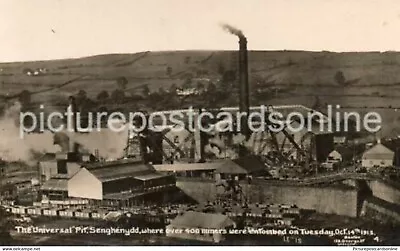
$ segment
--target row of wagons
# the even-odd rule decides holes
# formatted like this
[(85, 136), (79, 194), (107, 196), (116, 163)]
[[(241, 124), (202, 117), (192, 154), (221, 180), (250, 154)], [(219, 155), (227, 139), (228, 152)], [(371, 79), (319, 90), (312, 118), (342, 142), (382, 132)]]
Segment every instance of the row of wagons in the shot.
[(18, 207), (12, 206), (10, 207), (6, 207), (6, 211), (7, 211), (13, 214), (26, 215), (39, 216), (58, 217), (71, 218), (94, 219), (104, 219), (109, 212), (104, 210), (95, 211), (89, 210), (85, 210), (70, 208), (61, 209), (59, 208), (53, 208), (31, 207)]

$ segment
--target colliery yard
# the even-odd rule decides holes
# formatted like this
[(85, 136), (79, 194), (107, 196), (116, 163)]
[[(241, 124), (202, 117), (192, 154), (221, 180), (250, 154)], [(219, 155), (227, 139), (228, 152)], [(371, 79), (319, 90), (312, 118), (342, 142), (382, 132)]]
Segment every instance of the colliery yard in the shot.
[[(278, 131), (266, 130), (253, 133), (247, 125), (249, 113), (262, 110), (260, 106), (250, 106), (248, 77), (247, 40), (243, 33), (231, 27), (224, 27), (239, 38), (239, 46), (237, 67), (239, 96), (238, 107), (212, 108), (196, 107), (193, 114), (197, 118), (204, 112), (241, 112), (245, 114), (241, 129), (231, 132), (220, 132), (215, 129), (227, 122), (224, 118), (197, 121), (214, 129), (209, 132), (202, 132), (194, 122), (194, 130), (187, 129), (193, 126), (186, 119), (184, 128), (180, 131), (172, 130), (173, 125), (169, 124), (160, 130), (145, 128), (141, 131), (127, 130), (120, 147), (124, 149), (122, 155), (111, 160), (102, 157), (98, 149), (88, 150), (83, 143), (91, 137), (96, 141), (94, 134), (75, 132), (71, 133), (59, 132), (52, 134), (54, 144), (58, 146), (58, 151), (41, 154), (34, 164), (4, 162), (0, 164), (0, 205), (5, 217), (11, 224), (8, 228), (14, 238), (31, 243), (65, 244), (63, 240), (75, 244), (109, 244), (115, 243), (144, 244), (142, 239), (127, 236), (104, 243), (101, 236), (72, 234), (61, 238), (45, 233), (37, 242), (25, 234), (14, 230), (15, 226), (48, 228), (54, 220), (53, 229), (80, 225), (101, 229), (111, 228), (132, 229), (138, 227), (145, 229), (163, 229), (162, 233), (149, 231), (148, 244), (222, 243), (227, 245), (255, 243), (260, 244), (282, 243), (303, 244), (310, 240), (337, 245), (347, 236), (364, 237), (364, 242), (358, 244), (375, 244), (384, 240), (391, 243), (382, 226), (390, 226), (391, 230), (396, 229), (400, 223), (399, 155), (400, 141), (396, 138), (373, 138), (365, 133), (318, 131), (321, 123), (341, 124), (341, 121), (332, 121), (321, 111), (301, 105), (268, 106), (265, 116), (277, 111), (286, 116), (292, 112), (306, 115), (311, 113), (320, 118), (308, 121), (307, 129), (292, 132), (287, 126)], [(187, 118), (190, 109), (153, 112), (165, 115), (180, 112)], [(250, 120), (253, 125), (262, 123), (273, 126), (268, 115), (266, 119)], [(68, 109), (76, 112), (75, 98), (71, 97)], [(334, 219), (336, 227), (329, 227), (328, 221)], [(131, 126), (138, 126), (146, 121), (141, 120)], [(366, 227), (377, 230), (365, 231), (360, 227)], [(346, 232), (351, 222), (354, 229)], [(290, 124), (299, 124), (298, 120), (293, 119)]]

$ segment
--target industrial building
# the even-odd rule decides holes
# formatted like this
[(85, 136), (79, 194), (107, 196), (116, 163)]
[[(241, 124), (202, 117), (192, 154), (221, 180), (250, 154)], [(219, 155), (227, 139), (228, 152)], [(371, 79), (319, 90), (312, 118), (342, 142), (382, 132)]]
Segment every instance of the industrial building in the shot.
[[(295, 120), (292, 121), (291, 125), (296, 131), (286, 128), (279, 132), (261, 131), (249, 132), (249, 137), (243, 144), (251, 154), (258, 155), (266, 155), (272, 152), (280, 152), (295, 159), (305, 158), (305, 156), (311, 156), (313, 160), (320, 162), (324, 162), (334, 147), (333, 137), (333, 133), (326, 130), (320, 130), (321, 124), (327, 129), (327, 123), (326, 118), (323, 114), (301, 105), (284, 105), (271, 107), (275, 111), (281, 113), (284, 117), (293, 112), (302, 114), (306, 119), (309, 113), (317, 114), (309, 126), (307, 123), (301, 130), (297, 130), (300, 126), (299, 122)], [(213, 155), (212, 158), (217, 159), (236, 158), (240, 155), (237, 151), (238, 145), (232, 142), (238, 132), (230, 132), (224, 133), (212, 132), (211, 134), (191, 132), (186, 129), (179, 131), (167, 129), (161, 132), (162, 142), (155, 149), (161, 150), (165, 161), (172, 162), (178, 162), (183, 159), (194, 162), (198, 162)], [(232, 116), (240, 110), (235, 107), (224, 107), (219, 110), (225, 112), (231, 112)], [(249, 107), (250, 112), (262, 112), (261, 107)], [(177, 111), (160, 111), (158, 113), (167, 115)], [(257, 124), (264, 123), (253, 118), (254, 127), (257, 128)], [(189, 110), (182, 110), (183, 115), (191, 111)], [(217, 151), (210, 151), (211, 148), (217, 148)], [(264, 124), (268, 125), (268, 120)]]
[(215, 171), (225, 162), (223, 161), (213, 161), (215, 162), (197, 163), (186, 163), (168, 164), (154, 165), (155, 170), (159, 172), (165, 172), (170, 174), (174, 174), (176, 177), (201, 178), (208, 178), (213, 179)]
[(70, 152), (65, 153), (62, 152), (54, 154), (50, 153), (45, 154), (38, 163), (40, 180), (42, 185), (40, 189), (41, 195), (43, 199), (54, 200), (63, 200), (68, 198), (68, 180), (80, 170), (83, 163), (91, 162), (95, 160), (94, 156), (89, 154), (82, 154)]
[(42, 156), (38, 163), (39, 173), (42, 183), (52, 178), (58, 178), (62, 177), (65, 178), (69, 178), (73, 176), (80, 168), (82, 163), (92, 162), (96, 161), (96, 157), (91, 154), (83, 154), (76, 152), (60, 152), (56, 153), (47, 153)]
[[(84, 164), (80, 170), (68, 181), (68, 196), (74, 198), (79, 198), (90, 199), (95, 202), (110, 205), (126, 205), (139, 204), (145, 202), (147, 199), (152, 200), (154, 196), (161, 196), (161, 200), (165, 192), (168, 192), (171, 188), (175, 188), (175, 177), (171, 175), (156, 172), (152, 165), (143, 163), (142, 161), (134, 159), (122, 159), (122, 160)], [(160, 197), (156, 197), (155, 201), (161, 202)]]
[(224, 161), (216, 171), (222, 179), (230, 178), (234, 177), (239, 180), (243, 180), (250, 177), (254, 177), (266, 175), (268, 173), (265, 165), (258, 157), (254, 156), (244, 156), (246, 157), (241, 157), (237, 159), (231, 160), (229, 159)]
[(0, 197), (9, 198), (14, 198), (19, 195), (18, 194), (19, 192), (28, 190), (32, 190), (34, 182), (32, 182), (34, 181), (29, 179), (27, 180), (21, 180), (16, 182), (10, 183), (1, 184), (0, 187)]
[(172, 174), (178, 177), (195, 178), (211, 179), (215, 179), (217, 176), (222, 179), (237, 176), (241, 181), (247, 177), (252, 176), (254, 177), (266, 175), (267, 173), (266, 165), (256, 156), (253, 156), (249, 155), (251, 156), (246, 156), (235, 159), (231, 159), (217, 160), (212, 162), (200, 163), (189, 163), (171, 164), (155, 165), (154, 167), (157, 171), (162, 172), (166, 172)]
[(176, 217), (166, 228), (166, 235), (169, 237), (191, 240), (219, 243), (225, 239), (224, 230), (227, 232), (230, 228), (234, 228), (236, 226), (235, 222), (225, 215), (221, 214), (213, 214), (198, 212), (189, 211), (184, 213), (184, 214)]
[(68, 179), (66, 178), (51, 178), (43, 184), (40, 188), (41, 195), (43, 200), (49, 200), (53, 201), (54, 200), (63, 200), (67, 198), (68, 198)]

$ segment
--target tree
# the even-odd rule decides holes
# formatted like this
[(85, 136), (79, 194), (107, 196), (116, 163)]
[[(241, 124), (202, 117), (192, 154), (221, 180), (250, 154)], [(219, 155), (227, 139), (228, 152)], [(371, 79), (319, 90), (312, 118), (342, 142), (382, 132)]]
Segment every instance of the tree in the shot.
[(99, 101), (103, 101), (109, 98), (109, 93), (105, 90), (101, 91), (97, 96), (97, 100)]
[(28, 68), (24, 68), (23, 70), (23, 74), (33, 73), (32, 72), (34, 71), (32, 69)]
[(190, 56), (186, 56), (184, 60), (185, 65), (186, 64), (189, 64), (191, 59), (191, 57)]
[(166, 74), (169, 76), (173, 75), (172, 74), (172, 67), (170, 66), (169, 65), (166, 69)]
[(169, 89), (169, 93), (174, 94), (176, 93), (177, 88), (176, 84), (172, 84)]
[(125, 92), (123, 90), (119, 89), (115, 89), (111, 94), (111, 100), (112, 98), (113, 102), (118, 103), (123, 103), (123, 102), (125, 99)]
[(159, 87), (158, 94), (163, 95), (166, 93), (166, 92), (163, 87)]
[(208, 85), (207, 90), (207, 92), (211, 93), (216, 91), (216, 85), (212, 82), (211, 81)]
[(205, 87), (203, 83), (199, 81), (198, 83), (197, 81), (197, 85), (196, 88), (199, 92), (203, 92)]
[(76, 104), (79, 106), (84, 103), (85, 103), (85, 102), (87, 99), (87, 95), (86, 91), (82, 90), (79, 90), (79, 91), (76, 97)]
[(205, 69), (200, 69), (196, 71), (196, 75), (197, 77), (206, 76), (208, 73), (209, 72)]
[(182, 86), (184, 89), (191, 88), (192, 83), (192, 79), (191, 78), (187, 78), (184, 82)]
[(346, 84), (346, 80), (343, 72), (341, 71), (337, 71), (335, 74), (334, 78), (337, 84), (344, 85)]
[(317, 96), (315, 96), (315, 101), (312, 107), (312, 109), (317, 110), (319, 110), (321, 107), (321, 102), (319, 97)]
[(227, 83), (232, 82), (236, 80), (236, 72), (232, 70), (227, 70), (229, 71), (225, 71), (222, 77), (222, 81), (225, 83)]
[(23, 106), (26, 105), (30, 104), (31, 100), (31, 93), (27, 90), (23, 90), (19, 95), (19, 101)]
[(127, 81), (126, 77), (119, 77), (117, 80), (117, 85), (119, 89), (124, 90), (126, 89), (128, 83), (128, 79)]
[(222, 76), (225, 72), (225, 67), (223, 63), (221, 61), (218, 65), (218, 73)]
[(77, 98), (80, 99), (86, 99), (87, 98), (87, 94), (86, 91), (82, 90), (79, 90), (78, 95), (77, 93)]
[(146, 98), (150, 93), (150, 89), (146, 83), (145, 85), (143, 85), (142, 89), (142, 93)]

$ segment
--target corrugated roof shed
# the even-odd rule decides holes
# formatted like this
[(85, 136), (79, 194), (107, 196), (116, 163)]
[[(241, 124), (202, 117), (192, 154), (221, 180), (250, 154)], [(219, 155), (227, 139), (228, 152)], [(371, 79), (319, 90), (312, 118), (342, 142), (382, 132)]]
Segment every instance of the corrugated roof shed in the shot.
[(142, 161), (135, 158), (131, 158), (133, 159), (124, 159), (111, 161), (99, 162), (87, 163), (83, 164), (84, 167), (89, 170), (101, 168), (105, 168), (110, 167), (114, 168), (118, 166), (128, 166), (142, 164)]
[(158, 173), (149, 173), (151, 174), (139, 175), (138, 175), (133, 178), (140, 180), (145, 181), (149, 180), (154, 179), (165, 177), (166, 177), (166, 175)]
[(190, 163), (170, 164), (154, 165), (155, 170), (163, 172), (166, 172), (171, 171), (169, 172), (177, 171), (175, 172), (184, 171), (190, 171), (211, 170), (215, 170), (219, 168), (224, 162), (222, 161), (215, 161), (217, 162), (201, 163)]
[(220, 214), (212, 214), (190, 211), (178, 216), (173, 220), (171, 221), (171, 225), (176, 226), (190, 228), (215, 229), (224, 228), (231, 225), (235, 224), (228, 216)]
[(124, 178), (134, 177), (140, 175), (148, 174), (153, 173), (155, 172), (154, 168), (150, 165), (148, 165), (140, 163), (129, 163), (122, 165), (123, 164), (118, 164), (115, 166), (108, 166), (101, 168), (88, 169), (88, 172), (89, 171), (101, 181), (103, 182), (121, 179)]

